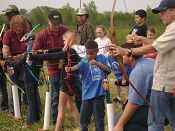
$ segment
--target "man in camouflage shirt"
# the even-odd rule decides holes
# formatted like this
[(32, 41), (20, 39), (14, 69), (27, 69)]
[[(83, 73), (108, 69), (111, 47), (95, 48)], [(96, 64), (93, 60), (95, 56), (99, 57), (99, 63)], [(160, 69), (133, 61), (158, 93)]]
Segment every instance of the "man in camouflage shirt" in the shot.
[(89, 23), (88, 18), (88, 14), (86, 10), (81, 8), (80, 8), (77, 14), (76, 13), (78, 22), (77, 26), (77, 30), (76, 31), (80, 36), (81, 37), (80, 44), (83, 45), (89, 40), (93, 40), (95, 39), (95, 35), (93, 26)]

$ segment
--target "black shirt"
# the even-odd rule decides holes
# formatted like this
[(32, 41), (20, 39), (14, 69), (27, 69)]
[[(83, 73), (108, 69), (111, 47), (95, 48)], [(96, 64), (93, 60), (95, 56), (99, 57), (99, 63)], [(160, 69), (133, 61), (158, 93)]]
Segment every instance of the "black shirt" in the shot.
[(138, 35), (138, 36), (142, 36), (146, 37), (147, 35), (147, 25), (145, 24), (141, 26), (135, 25), (130, 32), (130, 34), (134, 34), (134, 33)]

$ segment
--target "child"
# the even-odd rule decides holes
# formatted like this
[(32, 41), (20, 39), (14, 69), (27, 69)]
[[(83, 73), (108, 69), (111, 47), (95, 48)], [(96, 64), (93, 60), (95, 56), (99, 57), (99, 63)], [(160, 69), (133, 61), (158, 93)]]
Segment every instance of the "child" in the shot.
[(102, 87), (102, 82), (104, 78), (105, 80), (106, 74), (110, 73), (110, 69), (107, 65), (107, 60), (105, 56), (101, 55), (97, 55), (98, 51), (98, 44), (94, 41), (88, 41), (85, 45), (87, 56), (87, 57), (82, 59), (79, 64), (76, 65), (72, 67), (67, 67), (65, 68), (66, 72), (70, 72), (74, 71), (79, 70), (82, 76), (82, 102), (80, 114), (80, 127), (81, 131), (87, 131), (88, 129), (88, 125), (89, 125), (92, 114), (93, 114), (95, 119), (96, 125), (96, 131), (104, 131), (104, 125), (105, 107), (104, 100), (106, 92), (105, 91)]
[[(154, 40), (156, 37), (156, 31), (154, 27), (149, 27), (147, 31), (147, 38), (150, 39)], [(144, 58), (151, 58), (155, 59), (157, 55), (157, 52), (151, 52), (146, 54), (145, 53)], [(143, 47), (145, 45), (143, 42)]]
[(108, 49), (110, 44), (111, 46), (111, 41), (106, 35), (105, 27), (102, 25), (98, 25), (96, 28), (96, 37), (95, 41), (97, 42), (99, 50), (98, 54), (107, 55), (108, 55)]
[[(79, 117), (80, 119), (79, 113), (78, 111), (80, 110), (81, 102), (81, 82), (79, 78), (79, 75), (77, 71), (69, 73), (69, 74), (64, 71), (64, 68), (62, 71), (61, 82), (61, 84), (59, 98), (58, 113), (57, 120), (56, 124), (55, 131), (61, 131), (62, 129), (62, 125), (64, 117), (65, 108), (67, 107), (72, 114), (75, 120), (75, 121), (79, 123)], [(79, 39), (77, 35), (70, 31), (68, 31), (63, 35), (64, 45), (67, 46), (65, 45), (70, 46), (67, 48), (67, 52), (69, 51), (68, 48), (70, 47), (70, 59), (72, 60), (71, 65), (72, 67), (80, 61), (80, 58), (77, 53), (72, 47), (72, 46), (79, 41)], [(77, 107), (77, 109), (73, 103), (73, 100), (71, 96), (75, 96), (75, 103)], [(68, 55), (65, 59), (64, 67), (67, 63), (68, 65)], [(71, 41), (70, 40), (74, 34), (75, 38)], [(74, 44), (72, 45), (67, 45), (71, 43)], [(68, 79), (68, 75), (70, 76)]]

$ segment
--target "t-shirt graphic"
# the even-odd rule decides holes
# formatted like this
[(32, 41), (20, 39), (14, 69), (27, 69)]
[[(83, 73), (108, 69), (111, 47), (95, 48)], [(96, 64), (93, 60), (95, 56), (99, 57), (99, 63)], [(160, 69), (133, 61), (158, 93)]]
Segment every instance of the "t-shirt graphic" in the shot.
[(99, 80), (101, 80), (101, 70), (95, 65), (90, 65), (90, 69), (92, 77), (93, 82), (94, 81)]
[(112, 63), (111, 67), (115, 75), (116, 74), (119, 72), (119, 64), (116, 62), (112, 62)]

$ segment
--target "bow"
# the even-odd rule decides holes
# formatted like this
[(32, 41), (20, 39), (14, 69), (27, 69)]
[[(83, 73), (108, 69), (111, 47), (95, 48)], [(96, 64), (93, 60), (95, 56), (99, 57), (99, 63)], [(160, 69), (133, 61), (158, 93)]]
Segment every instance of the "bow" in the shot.
[(115, 12), (116, 0), (114, 0), (111, 14), (110, 19), (110, 24), (109, 33), (109, 37), (111, 40), (112, 44), (117, 44), (116, 33), (114, 26), (114, 16)]

